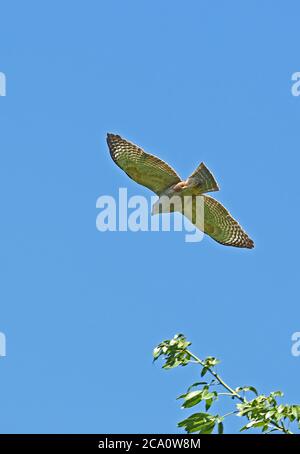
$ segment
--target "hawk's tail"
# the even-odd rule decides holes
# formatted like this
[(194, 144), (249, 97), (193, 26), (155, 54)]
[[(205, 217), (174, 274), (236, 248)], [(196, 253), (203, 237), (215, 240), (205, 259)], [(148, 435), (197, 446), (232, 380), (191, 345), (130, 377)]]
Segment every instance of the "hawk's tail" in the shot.
[(205, 165), (204, 163), (201, 163), (192, 174), (189, 178), (187, 182), (189, 186), (197, 187), (200, 193), (219, 191), (219, 187), (213, 175)]

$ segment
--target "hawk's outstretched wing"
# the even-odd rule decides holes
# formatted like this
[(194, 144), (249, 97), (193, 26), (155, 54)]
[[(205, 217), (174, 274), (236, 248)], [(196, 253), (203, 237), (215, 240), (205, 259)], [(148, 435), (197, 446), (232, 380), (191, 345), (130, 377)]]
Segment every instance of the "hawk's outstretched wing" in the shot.
[[(224, 245), (225, 245), (251, 249), (255, 246), (253, 242), (234, 218), (230, 214), (220, 202), (209, 196), (200, 194), (194, 197), (192, 203), (191, 208), (183, 210), (183, 214), (198, 228), (210, 236), (216, 241)], [(201, 197), (200, 203), (196, 203), (197, 197)]]
[(213, 198), (205, 195), (204, 198), (204, 232), (221, 244), (244, 248), (254, 248), (254, 243), (234, 218), (230, 214), (222, 204)]
[(141, 185), (145, 186), (159, 195), (166, 189), (176, 183), (180, 182), (180, 178), (177, 174), (168, 164), (156, 157), (145, 152), (135, 144), (123, 139), (119, 135), (109, 134), (107, 136), (107, 141), (111, 156), (115, 163), (132, 179)]

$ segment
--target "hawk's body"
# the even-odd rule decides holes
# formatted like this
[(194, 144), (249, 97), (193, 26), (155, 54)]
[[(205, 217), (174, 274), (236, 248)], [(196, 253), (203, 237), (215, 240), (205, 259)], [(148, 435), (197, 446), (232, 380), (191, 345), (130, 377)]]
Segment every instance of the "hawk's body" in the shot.
[[(204, 218), (197, 222), (197, 217), (195, 212), (197, 209), (197, 204), (192, 202), (192, 212), (189, 217), (184, 211), (182, 213), (188, 217), (195, 225), (221, 244), (244, 248), (254, 248), (253, 242), (238, 223), (218, 201), (211, 197), (203, 194), (207, 192), (218, 191), (219, 187), (213, 176), (202, 162), (192, 175), (185, 181), (181, 180), (177, 173), (166, 163), (158, 158), (145, 152), (136, 145), (123, 139), (119, 135), (107, 134), (107, 141), (112, 159), (120, 168), (126, 172), (128, 176), (140, 184), (150, 189), (154, 192), (161, 198), (164, 196), (171, 198), (175, 195), (183, 199), (186, 195), (195, 198), (202, 195), (204, 202)], [(158, 212), (159, 200), (154, 206), (154, 212)]]

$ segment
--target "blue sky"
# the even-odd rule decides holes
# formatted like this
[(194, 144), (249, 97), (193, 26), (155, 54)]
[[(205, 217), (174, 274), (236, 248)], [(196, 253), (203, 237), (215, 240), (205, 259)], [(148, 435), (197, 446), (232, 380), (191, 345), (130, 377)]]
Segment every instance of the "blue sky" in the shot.
[[(299, 303), (298, 181), (299, 177), (299, 124), (300, 98), (291, 96), (291, 74), (300, 70), (299, 45), (299, 2), (261, 1), (151, 1), (131, 0), (24, 2), (11, 1), (1, 3), (0, 70), (7, 75), (7, 97), (0, 97), (1, 290), (0, 330), (7, 338), (7, 356), (0, 359), (0, 432), (177, 433), (176, 423), (189, 414), (175, 400), (198, 375), (197, 369), (187, 368), (167, 372), (152, 364), (151, 351), (156, 344), (180, 331), (186, 334), (199, 356), (213, 355), (222, 359), (219, 370), (231, 385), (255, 384), (261, 392), (283, 389), (286, 402), (300, 403), (299, 388), (300, 359), (291, 355), (291, 333), (300, 330)], [(201, 243), (185, 244), (183, 232), (107, 232), (96, 231), (96, 199), (103, 194), (117, 195), (119, 187), (127, 187), (130, 194), (151, 196), (150, 192), (127, 178), (112, 162), (105, 141), (106, 131), (118, 133), (169, 162), (185, 178), (203, 160), (213, 172), (222, 189), (216, 196), (235, 215), (257, 244), (254, 251), (223, 247), (207, 237)], [(238, 426), (233, 419), (224, 428), (234, 432)]]

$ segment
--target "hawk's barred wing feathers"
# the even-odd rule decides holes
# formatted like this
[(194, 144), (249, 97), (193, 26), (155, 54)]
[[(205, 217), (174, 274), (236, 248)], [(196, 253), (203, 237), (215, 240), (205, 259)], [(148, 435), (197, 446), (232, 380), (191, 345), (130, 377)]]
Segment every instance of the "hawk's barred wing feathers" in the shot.
[(143, 150), (136, 145), (123, 139), (119, 135), (107, 134), (107, 141), (111, 156), (115, 163), (132, 179), (138, 183), (148, 188), (159, 195), (166, 189), (175, 184), (180, 182), (180, 178), (175, 171), (168, 164), (156, 157), (143, 151)]
[(204, 195), (204, 232), (223, 245), (227, 245), (250, 249), (254, 247), (254, 242), (249, 237), (239, 224), (230, 214), (224, 206), (214, 198)]

